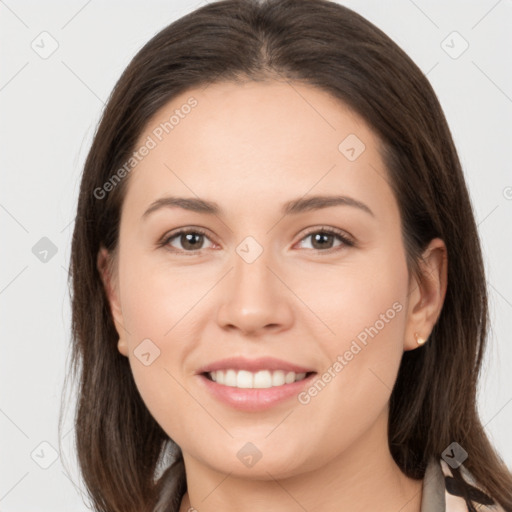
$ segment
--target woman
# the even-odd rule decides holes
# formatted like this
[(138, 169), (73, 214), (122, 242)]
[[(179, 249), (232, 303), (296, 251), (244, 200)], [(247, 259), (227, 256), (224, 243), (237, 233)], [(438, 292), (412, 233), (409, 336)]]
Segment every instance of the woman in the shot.
[(488, 316), (482, 255), (464, 177), (446, 121), (433, 90), (417, 66), (386, 35), (355, 12), (327, 0), (223, 0), (198, 9), (163, 29), (138, 53), (120, 78), (108, 103), (85, 164), (72, 247), (74, 370), (81, 380), (76, 422), (79, 463), (96, 511), (320, 510), (487, 511), (512, 510), (512, 475), (489, 442), (476, 410), (476, 386), (485, 346)]

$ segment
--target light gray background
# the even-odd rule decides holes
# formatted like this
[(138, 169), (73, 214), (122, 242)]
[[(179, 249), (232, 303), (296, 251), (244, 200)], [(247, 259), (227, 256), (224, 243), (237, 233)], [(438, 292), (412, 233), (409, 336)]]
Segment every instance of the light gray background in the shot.
[[(1, 152), (0, 218), (3, 237), (0, 272), (1, 349), (0, 442), (0, 511), (87, 511), (80, 497), (81, 485), (72, 444), (73, 399), (67, 411), (61, 460), (58, 456), (57, 419), (69, 345), (70, 317), (67, 283), (67, 271), (80, 174), (103, 105), (123, 69), (147, 40), (169, 23), (205, 3), (197, 1), (33, 1), (0, 0), (0, 108)], [(481, 387), (479, 405), (483, 424), (508, 466), (512, 468), (512, 341), (512, 246), (512, 175), (511, 171), (512, 69), (511, 39), (512, 5), (510, 0), (453, 1), (340, 1), (362, 14), (392, 37), (413, 59), (428, 76), (442, 103), (460, 154), (474, 206), (485, 255), (493, 326)], [(31, 249), (45, 236), (55, 245), (58, 252), (43, 263)], [(39, 36), (45, 30), (58, 44), (57, 50), (44, 60), (30, 45), (51, 49), (50, 36)], [(457, 31), (470, 47), (455, 59), (466, 43), (452, 32)]]

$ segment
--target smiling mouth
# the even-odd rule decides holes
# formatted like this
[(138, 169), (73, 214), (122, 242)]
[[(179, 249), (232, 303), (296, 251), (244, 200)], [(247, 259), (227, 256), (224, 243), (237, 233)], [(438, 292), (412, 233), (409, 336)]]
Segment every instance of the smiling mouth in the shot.
[(292, 371), (278, 370), (262, 370), (255, 372), (244, 370), (226, 369), (207, 372), (201, 374), (209, 380), (228, 387), (250, 389), (260, 389), (276, 387), (280, 387), (303, 380), (317, 372), (297, 373)]

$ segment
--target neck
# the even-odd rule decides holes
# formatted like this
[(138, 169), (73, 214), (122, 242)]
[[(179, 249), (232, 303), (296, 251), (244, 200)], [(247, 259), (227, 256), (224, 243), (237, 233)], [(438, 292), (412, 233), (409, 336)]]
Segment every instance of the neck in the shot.
[(268, 479), (251, 479), (244, 476), (238, 476), (233, 472), (228, 475), (217, 471), (183, 452), (188, 491), (183, 498), (179, 512), (233, 512), (241, 510), (248, 512), (281, 512), (285, 510), (306, 510), (310, 512), (331, 512), (342, 510), (357, 512), (376, 510), (383, 512), (421, 512), (422, 481), (411, 479), (404, 475), (393, 459), (389, 450), (387, 436), (387, 410), (357, 443), (313, 471), (297, 471), (294, 475), (281, 479), (276, 475), (269, 475)]

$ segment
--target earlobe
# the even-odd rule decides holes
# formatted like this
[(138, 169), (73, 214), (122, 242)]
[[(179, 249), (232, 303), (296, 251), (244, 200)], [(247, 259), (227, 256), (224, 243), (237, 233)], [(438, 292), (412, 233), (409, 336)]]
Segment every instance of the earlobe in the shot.
[(423, 254), (423, 258), (420, 262), (421, 276), (412, 279), (409, 291), (409, 298), (408, 319), (404, 342), (404, 351), (412, 350), (428, 343), (428, 339), (441, 313), (447, 288), (447, 251), (444, 242), (438, 238), (434, 238)]
[(127, 357), (128, 357), (128, 347), (125, 339), (121, 336), (118, 341), (117, 348), (118, 346), (118, 351), (123, 355)]

